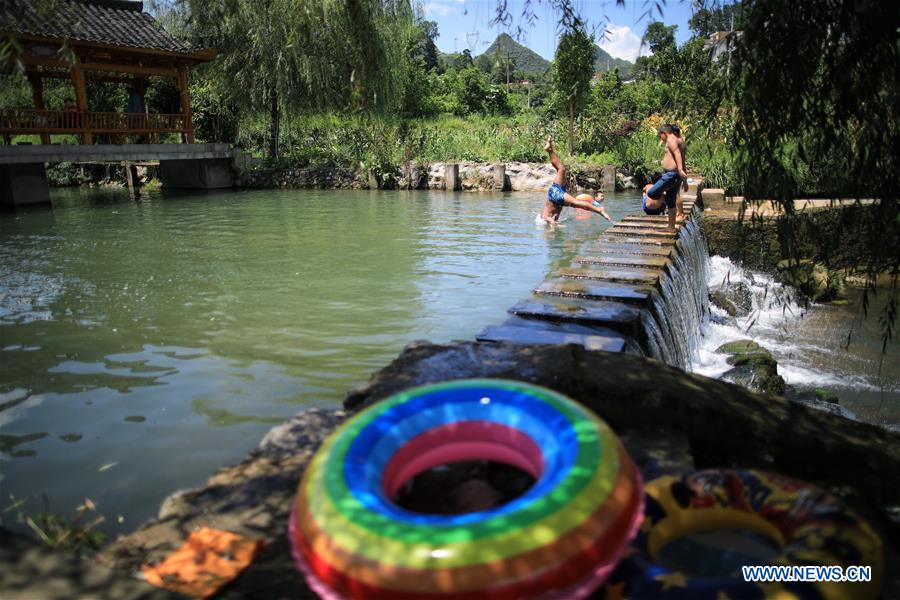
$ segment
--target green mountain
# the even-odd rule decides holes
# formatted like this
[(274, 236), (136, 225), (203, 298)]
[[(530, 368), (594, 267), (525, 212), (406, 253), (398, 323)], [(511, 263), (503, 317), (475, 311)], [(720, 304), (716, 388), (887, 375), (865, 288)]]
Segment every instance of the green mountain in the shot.
[(508, 34), (502, 33), (495, 40), (478, 58), (483, 61), (487, 59), (492, 63), (498, 60), (505, 60), (507, 55), (515, 65), (515, 69), (522, 72), (527, 77), (544, 74), (549, 70), (551, 63), (535, 52), (517, 42)]
[[(492, 65), (509, 57), (514, 65), (515, 70), (522, 72), (527, 78), (548, 73), (552, 63), (535, 52), (519, 43), (507, 34), (502, 33), (494, 41), (482, 54), (474, 58), (475, 63), (487, 72), (491, 70)], [(595, 46), (595, 72), (604, 72), (618, 68), (622, 77), (627, 78), (635, 65), (627, 60), (615, 58), (598, 46)], [(461, 54), (439, 52), (439, 59), (441, 64), (448, 65), (453, 63)]]
[(621, 78), (627, 78), (635, 64), (623, 59), (615, 58), (597, 45), (595, 48), (595, 72), (604, 72), (612, 70), (618, 67)]

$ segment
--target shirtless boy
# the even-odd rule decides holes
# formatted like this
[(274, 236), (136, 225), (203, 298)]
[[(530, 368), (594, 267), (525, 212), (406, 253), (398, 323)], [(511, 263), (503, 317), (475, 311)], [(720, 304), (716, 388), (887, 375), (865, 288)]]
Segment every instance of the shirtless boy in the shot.
[(679, 145), (679, 138), (675, 133), (675, 127), (670, 124), (665, 124), (659, 128), (659, 136), (665, 147), (662, 163), (664, 173), (654, 184), (646, 189), (643, 200), (643, 211), (649, 215), (659, 215), (668, 207), (668, 229), (674, 231), (676, 223), (676, 200), (679, 188), (687, 179), (682, 151)]
[(542, 219), (547, 223), (556, 224), (564, 207), (568, 206), (578, 209), (594, 212), (602, 216), (609, 221), (613, 221), (601, 205), (604, 199), (603, 193), (599, 192), (595, 199), (591, 200), (589, 195), (581, 194), (575, 197), (566, 192), (565, 168), (556, 154), (553, 144), (552, 136), (549, 136), (544, 149), (548, 152), (550, 161), (556, 171), (554, 181), (548, 189), (548, 197), (541, 214)]
[[(672, 126), (675, 137), (676, 135), (678, 147), (681, 153), (683, 163), (686, 165), (686, 142), (681, 133), (680, 127), (673, 123)], [(676, 223), (682, 223), (685, 219), (682, 194), (678, 193), (676, 201)], [(681, 189), (685, 192), (687, 192), (689, 188), (687, 178), (682, 179)]]

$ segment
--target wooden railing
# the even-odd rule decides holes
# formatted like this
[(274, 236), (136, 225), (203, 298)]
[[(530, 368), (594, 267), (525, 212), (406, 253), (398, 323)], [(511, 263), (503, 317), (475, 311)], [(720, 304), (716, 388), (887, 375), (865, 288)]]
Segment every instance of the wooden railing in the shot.
[(45, 134), (121, 134), (190, 133), (192, 129), (190, 116), (181, 114), (161, 114), (61, 111), (9, 108), (0, 109), (0, 135)]

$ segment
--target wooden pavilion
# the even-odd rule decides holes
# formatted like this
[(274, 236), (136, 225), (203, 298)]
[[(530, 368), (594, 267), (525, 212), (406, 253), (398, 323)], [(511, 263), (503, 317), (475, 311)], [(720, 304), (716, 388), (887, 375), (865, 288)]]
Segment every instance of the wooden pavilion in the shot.
[[(11, 135), (38, 134), (45, 145), (53, 134), (76, 134), (83, 144), (92, 144), (97, 135), (106, 135), (113, 142), (124, 142), (127, 135), (137, 135), (156, 141), (161, 133), (180, 133), (186, 143), (194, 143), (187, 73), (193, 65), (212, 60), (217, 53), (212, 49), (194, 50), (162, 29), (150, 15), (143, 11), (143, 2), (122, 0), (57, 0), (52, 15), (42, 14), (31, 0), (3, 0), (0, 4), (0, 42), (7, 41), (11, 51), (5, 63), (0, 63), (0, 74), (24, 69), (32, 90), (34, 108), (0, 108), (0, 134), (8, 139)], [(88, 104), (87, 86), (93, 81), (119, 83), (132, 86), (128, 112), (92, 112)], [(180, 92), (180, 114), (155, 114), (147, 112), (144, 95), (149, 77), (159, 77), (174, 80)], [(71, 79), (75, 103), (60, 110), (46, 110), (43, 96), (43, 82), (48, 79)]]

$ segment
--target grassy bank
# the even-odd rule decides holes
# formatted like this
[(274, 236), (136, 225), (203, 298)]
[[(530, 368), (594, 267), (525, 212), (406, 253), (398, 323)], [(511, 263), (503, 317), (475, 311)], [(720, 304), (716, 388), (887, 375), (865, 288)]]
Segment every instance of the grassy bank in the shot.
[[(660, 171), (661, 147), (655, 132), (660, 124), (671, 120), (665, 115), (652, 115), (640, 121), (614, 121), (593, 117), (583, 117), (577, 120), (574, 151), (569, 155), (566, 142), (567, 124), (564, 119), (548, 119), (535, 112), (511, 116), (447, 115), (416, 119), (366, 115), (324, 114), (295, 116), (283, 124), (281, 155), (275, 160), (264, 157), (269, 132), (267, 118), (263, 116), (244, 120), (237, 129), (235, 143), (260, 159), (259, 165), (270, 168), (319, 168), (330, 167), (372, 169), (383, 172), (395, 171), (397, 166), (407, 162), (427, 163), (452, 161), (495, 162), (544, 162), (548, 159), (543, 148), (547, 136), (553, 134), (562, 159), (570, 166), (613, 165), (635, 176), (637, 184), (648, 181), (653, 173)], [(735, 188), (731, 156), (721, 134), (683, 121), (689, 147), (687, 162), (689, 170), (703, 175), (712, 187)], [(76, 165), (65, 163), (49, 168), (50, 180), (56, 185), (77, 185), (111, 179), (108, 169), (99, 169), (97, 165)], [(40, 142), (18, 136), (12, 142)]]
[[(666, 118), (658, 114), (613, 130), (599, 119), (581, 118), (576, 124), (576, 145), (571, 155), (566, 151), (566, 121), (545, 119), (537, 114), (523, 114), (508, 117), (474, 116), (461, 117), (446, 115), (428, 119), (394, 119), (371, 116), (326, 115), (298, 116), (284, 124), (282, 135), (283, 153), (276, 160), (263, 159), (263, 150), (268, 135), (267, 122), (264, 118), (244, 122), (238, 134), (237, 143), (262, 159), (265, 166), (279, 168), (332, 167), (388, 169), (406, 162), (428, 163), (442, 161), (507, 162), (543, 162), (548, 160), (543, 148), (547, 135), (553, 134), (564, 161), (573, 165), (611, 164), (632, 174), (640, 181), (647, 180), (653, 172), (660, 170), (661, 149), (655, 131)], [(713, 185), (728, 183), (730, 157), (721, 142), (705, 132), (685, 129), (691, 150), (688, 154), (688, 167), (711, 178)]]

